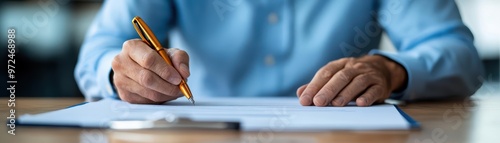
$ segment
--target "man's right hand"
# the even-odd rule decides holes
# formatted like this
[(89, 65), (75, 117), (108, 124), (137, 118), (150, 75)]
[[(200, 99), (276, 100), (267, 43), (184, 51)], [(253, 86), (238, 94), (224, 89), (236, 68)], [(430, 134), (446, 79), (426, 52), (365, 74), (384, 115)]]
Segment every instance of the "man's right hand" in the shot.
[(146, 104), (157, 104), (172, 100), (182, 96), (178, 86), (182, 78), (186, 79), (190, 76), (189, 67), (189, 56), (185, 51), (173, 48), (168, 49), (167, 52), (173, 64), (172, 66), (167, 64), (158, 53), (139, 39), (134, 39), (123, 42), (122, 51), (115, 57), (112, 63), (112, 68), (114, 72), (113, 81), (119, 96), (123, 100), (131, 103)]

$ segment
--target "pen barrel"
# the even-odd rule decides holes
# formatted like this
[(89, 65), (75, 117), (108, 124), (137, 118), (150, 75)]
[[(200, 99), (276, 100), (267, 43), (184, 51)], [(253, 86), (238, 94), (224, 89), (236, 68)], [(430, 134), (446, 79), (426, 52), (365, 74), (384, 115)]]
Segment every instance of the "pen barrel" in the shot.
[[(169, 56), (158, 40), (149, 27), (139, 16), (135, 16), (132, 20), (133, 25), (139, 35), (144, 42), (145, 43), (156, 51), (163, 59), (168, 65), (173, 66), (174, 66)], [(192, 97), (192, 94), (189, 88), (184, 79), (182, 79), (179, 85), (179, 87), (181, 91), (187, 99), (188, 98), (194, 105), (194, 101)]]
[[(185, 80), (183, 79), (182, 79), (180, 84), (179, 82), (179, 88), (186, 98), (191, 99), (192, 97), (191, 88), (190, 90), (188, 85), (187, 85)], [(174, 66), (167, 53), (165, 50), (166, 49), (161, 48), (163, 49), (157, 51), (163, 59), (169, 65)]]
[[(191, 99), (192, 97), (192, 93), (191, 93), (189, 88), (187, 84), (184, 79), (182, 79), (179, 85), (179, 87), (181, 91), (184, 95), (186, 98)], [(169, 58), (169, 57), (166, 51), (162, 48), (162, 49), (157, 51), (164, 60), (168, 64), (172, 66), (173, 66), (173, 64)]]
[(166, 51), (162, 48), (159, 50), (157, 50), (157, 51), (166, 63), (172, 66), (173, 66), (173, 64), (169, 58), (169, 56)]
[(188, 86), (186, 82), (184, 81), (186, 80), (181, 80), (181, 84), (180, 82), (179, 87), (181, 91), (184, 95), (186, 98), (190, 99), (192, 98), (192, 94), (191, 91)]

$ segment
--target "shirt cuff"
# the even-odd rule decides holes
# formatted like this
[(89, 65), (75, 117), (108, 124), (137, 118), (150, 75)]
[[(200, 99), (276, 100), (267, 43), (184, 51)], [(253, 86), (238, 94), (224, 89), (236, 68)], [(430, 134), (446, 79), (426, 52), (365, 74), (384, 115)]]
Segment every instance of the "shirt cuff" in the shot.
[(115, 56), (119, 54), (120, 50), (113, 50), (107, 52), (101, 57), (97, 71), (97, 83), (98, 85), (101, 89), (101, 94), (103, 98), (112, 98), (117, 99), (118, 97), (116, 93), (114, 92), (112, 82), (111, 84), (110, 73), (112, 68), (111, 64)]
[(425, 81), (422, 80), (424, 76), (425, 71), (423, 70), (426, 66), (422, 66), (422, 62), (421, 62), (413, 56), (407, 55), (404, 54), (406, 53), (397, 53), (382, 51), (374, 49), (369, 52), (369, 55), (381, 55), (386, 57), (398, 63), (404, 67), (407, 73), (407, 85), (405, 89), (399, 92), (391, 94), (390, 98), (398, 100), (407, 100), (405, 101), (413, 100), (417, 98), (417, 91), (419, 91), (423, 90), (423, 85), (421, 84)]

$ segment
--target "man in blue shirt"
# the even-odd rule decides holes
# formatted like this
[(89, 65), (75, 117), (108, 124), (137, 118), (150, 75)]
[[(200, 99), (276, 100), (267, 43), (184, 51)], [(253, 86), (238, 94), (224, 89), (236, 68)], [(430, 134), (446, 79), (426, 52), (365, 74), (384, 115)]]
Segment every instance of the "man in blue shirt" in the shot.
[[(161, 103), (181, 97), (177, 86), (182, 78), (187, 79), (194, 96), (254, 96), (298, 96), (301, 105), (332, 106), (344, 106), (350, 101), (356, 101), (358, 106), (367, 106), (388, 98), (403, 100), (413, 100), (468, 96), (474, 93), (481, 84), (482, 67), (476, 50), (473, 44), (473, 37), (470, 31), (463, 23), (456, 5), (453, 0), (307, 0), (154, 0), (148, 1), (120, 0), (107, 0), (92, 25), (83, 44), (75, 72), (76, 79), (81, 90), (89, 100), (104, 98), (118, 98), (133, 103)], [(156, 52), (140, 41), (131, 23), (133, 16), (139, 16), (147, 22), (160, 41), (170, 41), (168, 50), (174, 66), (167, 65)], [(377, 50), (383, 30), (397, 48), (397, 54)]]

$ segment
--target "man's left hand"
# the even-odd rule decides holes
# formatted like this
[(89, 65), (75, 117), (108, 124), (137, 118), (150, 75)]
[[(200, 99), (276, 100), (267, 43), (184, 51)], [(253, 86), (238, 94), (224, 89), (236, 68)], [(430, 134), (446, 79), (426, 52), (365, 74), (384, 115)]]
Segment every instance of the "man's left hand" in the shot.
[(333, 61), (324, 66), (316, 73), (311, 82), (298, 88), (297, 92), (300, 102), (303, 106), (308, 106), (313, 104), (317, 106), (325, 106), (329, 105), (338, 106), (344, 106), (352, 100), (355, 100), (358, 106), (369, 106), (376, 102), (382, 102), (389, 97), (391, 92), (400, 90), (406, 86), (407, 74), (405, 69), (399, 64), (383, 56), (377, 55), (370, 55), (357, 58), (345, 58)]

